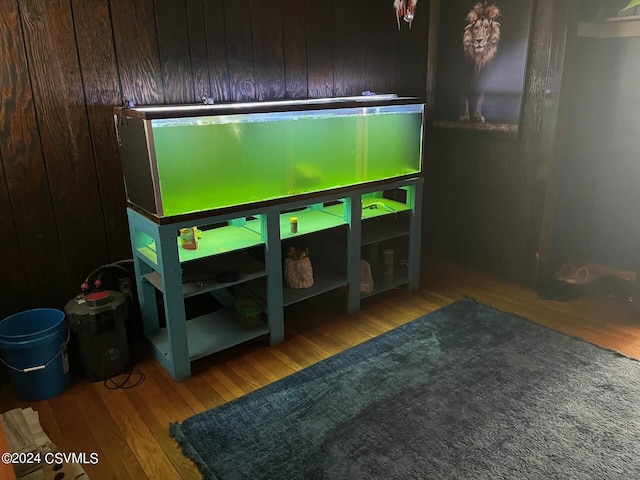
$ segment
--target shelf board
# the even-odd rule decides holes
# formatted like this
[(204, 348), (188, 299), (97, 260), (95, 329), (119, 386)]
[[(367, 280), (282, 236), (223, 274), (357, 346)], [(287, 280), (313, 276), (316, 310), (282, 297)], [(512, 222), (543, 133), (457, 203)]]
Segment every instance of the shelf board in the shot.
[[(313, 265), (314, 277), (314, 286), (307, 288), (296, 289), (283, 285), (283, 305), (286, 306), (302, 301), (343, 286), (347, 285), (348, 281), (346, 272), (339, 272), (326, 267), (318, 262), (319, 266)], [(262, 301), (266, 301), (267, 297), (267, 288), (266, 279), (260, 279), (246, 284), (248, 290)]]
[[(234, 226), (230, 225), (203, 231), (203, 238), (198, 239), (198, 247), (194, 250), (185, 249), (181, 247), (181, 241), (179, 235), (177, 239), (177, 245), (180, 262), (184, 262), (196, 260), (256, 246), (264, 244), (260, 234), (260, 229), (255, 230), (252, 224), (260, 221), (256, 220), (249, 220), (246, 225), (240, 226)], [(157, 255), (155, 241), (143, 247), (136, 249), (142, 258), (152, 262), (151, 265), (154, 267), (158, 265)]]
[[(264, 264), (243, 253), (232, 254), (224, 257), (214, 263), (209, 263), (206, 258), (202, 260), (203, 265), (198, 270), (198, 275), (191, 273), (191, 278), (198, 276), (197, 280), (184, 282), (182, 285), (182, 293), (185, 298), (233, 286), (265, 276), (266, 272)], [(148, 281), (159, 291), (164, 293), (161, 274), (157, 270), (142, 276)], [(222, 273), (233, 270), (238, 271), (238, 279), (228, 282), (220, 282), (216, 281), (216, 277)], [(199, 266), (191, 263), (183, 265), (183, 270), (192, 265)]]
[[(203, 281), (199, 282), (189, 282), (182, 284), (182, 291), (184, 298), (186, 298), (205, 293), (229, 287), (260, 278), (266, 276), (266, 271), (264, 270), (248, 273), (240, 273), (239, 277), (236, 281), (220, 283), (214, 280)], [(143, 276), (144, 278), (150, 282), (155, 288), (162, 292), (163, 292), (161, 275), (157, 272), (152, 272)]]
[[(186, 322), (189, 354), (190, 361), (195, 360), (269, 333), (269, 327), (265, 324), (254, 324), (248, 319), (232, 309), (223, 309), (193, 319)], [(163, 328), (148, 336), (159, 359), (169, 361), (169, 343), (167, 329)]]
[(181, 262), (190, 261), (252, 247), (263, 244), (265, 244), (260, 235), (260, 228), (256, 231), (253, 227), (253, 223), (260, 222), (256, 219), (254, 220), (248, 220), (246, 224), (242, 226), (237, 226), (229, 225), (208, 230), (203, 231), (202, 238), (198, 240), (198, 248), (194, 250), (183, 249), (180, 245), (180, 238), (177, 239), (178, 245), (179, 258)]
[[(307, 209), (295, 212), (285, 213), (280, 215), (280, 233), (281, 239), (291, 238), (304, 235), (315, 232), (331, 229), (346, 224), (345, 220), (341, 217), (338, 217), (329, 213), (324, 208), (319, 210)], [(290, 217), (296, 217), (298, 220), (298, 228), (297, 233), (291, 233)]]
[(394, 267), (394, 272), (392, 278), (388, 280), (385, 279), (383, 272), (382, 266), (372, 266), (373, 272), (374, 288), (372, 292), (368, 293), (361, 293), (361, 298), (365, 298), (379, 294), (385, 291), (397, 288), (408, 283), (408, 273), (406, 268), (398, 267)]
[(408, 225), (404, 225), (391, 221), (385, 221), (376, 223), (368, 222), (363, 223), (361, 241), (361, 245), (368, 245), (395, 238), (409, 234), (409, 230)]
[[(320, 209), (313, 209), (309, 208), (301, 210), (281, 214), (279, 218), (280, 228), (280, 239), (286, 239), (304, 235), (320, 231), (328, 230), (346, 224), (346, 222), (342, 217), (338, 217), (329, 212), (327, 207)], [(247, 228), (257, 233), (261, 232), (261, 225), (262, 219), (257, 219), (252, 221), (251, 225), (247, 224)], [(291, 217), (298, 217), (298, 229), (297, 233), (292, 233), (290, 221)]]
[(140, 257), (146, 263), (153, 268), (156, 268), (158, 264), (157, 258), (157, 254), (155, 248), (155, 242), (151, 242), (151, 244), (137, 249), (137, 251), (140, 255)]
[[(381, 197), (366, 197), (362, 199), (362, 213), (361, 217), (363, 220), (410, 210), (410, 206), (404, 203), (397, 201)], [(341, 218), (344, 218), (344, 204), (337, 204), (322, 209), (326, 212)]]
[(362, 220), (397, 213), (402, 211), (406, 211), (412, 209), (409, 205), (401, 202), (385, 198), (368, 197), (362, 199)]
[(578, 23), (577, 30), (578, 37), (599, 38), (597, 39), (614, 38), (640, 37), (640, 16), (627, 16), (605, 19), (599, 22), (586, 22)]
[(314, 284), (312, 287), (304, 289), (297, 289), (284, 286), (283, 289), (283, 305), (286, 306), (308, 299), (346, 285), (348, 284), (346, 274), (340, 274), (336, 272), (325, 272), (322, 274), (316, 274), (314, 270)]

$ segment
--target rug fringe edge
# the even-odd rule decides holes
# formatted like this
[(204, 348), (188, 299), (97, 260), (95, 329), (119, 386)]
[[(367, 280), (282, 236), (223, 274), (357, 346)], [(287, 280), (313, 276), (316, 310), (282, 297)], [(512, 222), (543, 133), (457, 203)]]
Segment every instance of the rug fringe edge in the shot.
[(184, 456), (194, 462), (203, 477), (213, 480), (219, 480), (217, 476), (211, 471), (205, 462), (191, 445), (182, 431), (180, 427), (182, 426), (181, 422), (171, 422), (169, 425), (169, 434), (176, 442), (181, 449)]

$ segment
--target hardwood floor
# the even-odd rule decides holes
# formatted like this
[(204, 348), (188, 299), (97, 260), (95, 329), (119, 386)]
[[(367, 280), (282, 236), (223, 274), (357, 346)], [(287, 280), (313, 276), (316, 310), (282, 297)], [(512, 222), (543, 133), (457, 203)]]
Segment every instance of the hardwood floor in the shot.
[(628, 300), (588, 294), (567, 302), (540, 300), (536, 292), (452, 265), (431, 260), (425, 262), (420, 290), (411, 294), (402, 289), (367, 299), (359, 313), (351, 316), (344, 314), (344, 298), (339, 292), (327, 295), (289, 307), (286, 312), (286, 341), (275, 347), (268, 347), (263, 340), (258, 340), (194, 362), (192, 379), (175, 384), (153, 358), (146, 356), (136, 367), (147, 376), (142, 384), (132, 389), (108, 390), (102, 382), (92, 383), (77, 378), (67, 390), (55, 398), (29, 405), (16, 399), (8, 384), (0, 389), (0, 411), (29, 406), (38, 411), (44, 430), (62, 452), (98, 452), (98, 465), (85, 465), (85, 470), (91, 479), (200, 479), (196, 466), (184, 457), (168, 433), (168, 425), (233, 399), (461, 298), (467, 296), (500, 309), (518, 314), (550, 327), (640, 359), (640, 320), (632, 315)]

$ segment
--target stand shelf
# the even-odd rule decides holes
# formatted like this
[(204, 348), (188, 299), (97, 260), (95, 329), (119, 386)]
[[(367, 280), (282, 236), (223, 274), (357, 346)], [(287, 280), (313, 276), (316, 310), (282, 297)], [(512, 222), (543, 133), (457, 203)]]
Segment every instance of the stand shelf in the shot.
[[(232, 309), (223, 309), (193, 319), (186, 322), (189, 349), (188, 356), (190, 362), (252, 339), (268, 334), (269, 330), (267, 325), (253, 325), (244, 317)], [(158, 358), (165, 369), (170, 370), (173, 366), (169, 361), (171, 349), (171, 343), (168, 328), (161, 328), (148, 336)]]
[[(314, 277), (314, 284), (311, 288), (299, 289), (291, 288), (287, 286), (282, 286), (283, 306), (288, 306), (344, 286), (349, 283), (346, 271), (340, 272), (325, 265), (319, 257), (317, 262), (313, 263)], [(265, 278), (246, 284), (247, 291), (261, 303), (267, 301), (267, 282)]]
[[(191, 361), (261, 336), (268, 336), (271, 345), (284, 341), (284, 307), (346, 285), (346, 307), (349, 314), (359, 311), (361, 299), (406, 284), (409, 290), (417, 290), (419, 279), (422, 187), (423, 178), (415, 178), (388, 181), (345, 191), (288, 199), (276, 204), (249, 205), (243, 210), (204, 213), (195, 220), (163, 218), (161, 222), (130, 207), (128, 214), (138, 291), (145, 332), (159, 361), (177, 382), (191, 376)], [(375, 253), (379, 244), (387, 241), (405, 241), (407, 254), (405, 265), (395, 265), (393, 277), (385, 281), (379, 265), (373, 261), (374, 291), (368, 294), (360, 293), (360, 263), (363, 248)], [(283, 285), (283, 248), (303, 241), (310, 245), (315, 284), (307, 289), (293, 289)], [(222, 305), (219, 310), (187, 321), (184, 299), (199, 295), (211, 295)], [(180, 248), (178, 229), (193, 227), (195, 222), (204, 234), (195, 251)], [(262, 308), (266, 322), (244, 316), (234, 308), (235, 302), (244, 298), (252, 299)], [(166, 326), (162, 325), (156, 301), (157, 292), (162, 296)], [(290, 217), (298, 217), (298, 232), (291, 232)]]
[(373, 291), (370, 293), (362, 293), (361, 298), (365, 298), (377, 295), (386, 291), (398, 288), (408, 283), (408, 272), (406, 268), (396, 266), (391, 280), (385, 280), (382, 268), (373, 267), (374, 287)]
[[(266, 276), (266, 271), (262, 264), (262, 268), (251, 272), (240, 272), (238, 280), (227, 282), (219, 282), (214, 279), (210, 280), (188, 282), (182, 284), (182, 289), (183, 297), (187, 298), (198, 295), (228, 288)], [(163, 292), (162, 277), (158, 272), (154, 271), (144, 275), (143, 278), (152, 284), (158, 291)]]

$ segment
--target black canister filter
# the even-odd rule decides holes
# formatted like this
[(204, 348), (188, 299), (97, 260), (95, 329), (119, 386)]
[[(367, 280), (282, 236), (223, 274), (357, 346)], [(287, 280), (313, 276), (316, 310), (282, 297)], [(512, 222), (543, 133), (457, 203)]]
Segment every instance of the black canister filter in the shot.
[(82, 359), (84, 373), (88, 380), (97, 381), (110, 378), (123, 372), (129, 360), (129, 351), (126, 328), (128, 313), (127, 297), (119, 292), (107, 290), (77, 296), (66, 304), (65, 309), (71, 330), (75, 334)]

